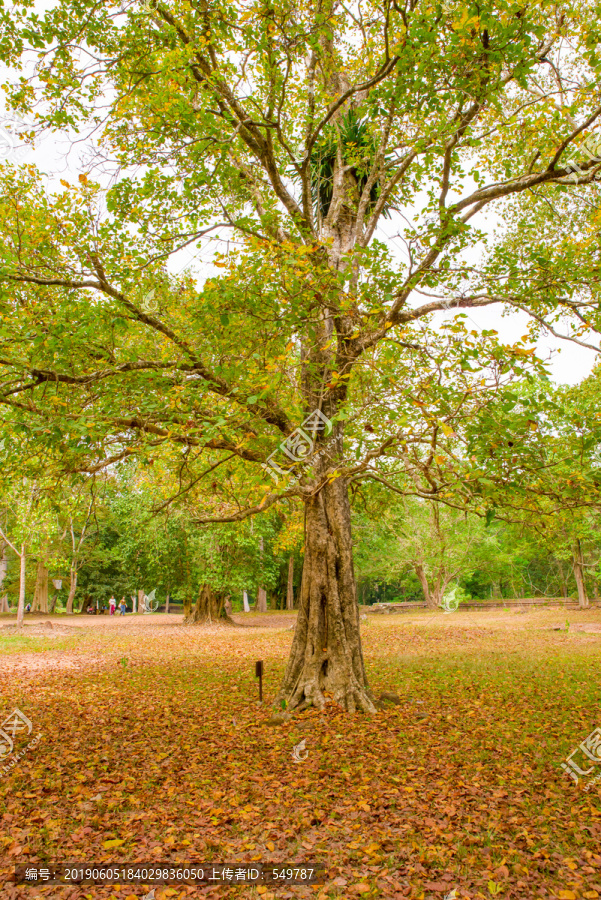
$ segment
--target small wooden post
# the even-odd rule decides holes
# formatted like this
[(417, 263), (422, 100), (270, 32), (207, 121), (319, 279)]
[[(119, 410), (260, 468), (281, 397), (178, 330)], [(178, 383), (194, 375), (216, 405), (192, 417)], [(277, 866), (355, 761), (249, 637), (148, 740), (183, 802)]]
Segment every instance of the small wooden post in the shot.
[(255, 668), (255, 677), (259, 678), (259, 702), (262, 702), (263, 696), (262, 688), (263, 668), (263, 660), (258, 660), (260, 661), (256, 661)]

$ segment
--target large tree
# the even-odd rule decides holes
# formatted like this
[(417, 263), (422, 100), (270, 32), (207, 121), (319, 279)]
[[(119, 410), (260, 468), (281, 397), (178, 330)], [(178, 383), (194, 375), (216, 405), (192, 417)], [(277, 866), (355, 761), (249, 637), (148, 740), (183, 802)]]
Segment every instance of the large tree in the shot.
[[(514, 296), (515, 266), (511, 244), (478, 265), (485, 237), (477, 227), (484, 213), (525, 192), (574, 191), (593, 182), (600, 165), (587, 155), (575, 175), (566, 162), (601, 114), (597, 55), (598, 12), (559, 4), (544, 9), (506, 2), (466, 4), (273, 0), (151, 0), (144, 4), (61, 0), (41, 18), (25, 5), (3, 13), (5, 33), (0, 46), (5, 63), (24, 68), (8, 93), (22, 117), (36, 109), (37, 124), (91, 133), (100, 146), (74, 185), (51, 197), (32, 171), (5, 172), (1, 202), (2, 312), (12, 331), (0, 337), (1, 399), (21, 421), (27, 438), (59, 453), (66, 468), (93, 472), (134, 454), (146, 463), (161, 454), (178, 475), (175, 500), (203, 478), (210, 487), (199, 522), (242, 520), (287, 497), (303, 502), (305, 515), (304, 565), (295, 638), (278, 703), (323, 706), (327, 695), (349, 710), (374, 710), (363, 663), (353, 562), (348, 482), (373, 474), (377, 461), (408, 462), (413, 454), (427, 468), (443, 457), (458, 409), (474, 409), (529, 349), (502, 347), (491, 334), (468, 341), (464, 311), (497, 303), (528, 308), (528, 298)], [(225, 271), (199, 288), (193, 278), (174, 276), (166, 262), (178, 249), (209, 235), (217, 226), (231, 228), (232, 244), (217, 262)], [(404, 253), (400, 260), (380, 229), (388, 216)], [(261, 468), (280, 442), (274, 486)], [(446, 486), (436, 481), (420, 489), (423, 496), (444, 499)], [(435, 312), (446, 320), (447, 332), (427, 332)]]

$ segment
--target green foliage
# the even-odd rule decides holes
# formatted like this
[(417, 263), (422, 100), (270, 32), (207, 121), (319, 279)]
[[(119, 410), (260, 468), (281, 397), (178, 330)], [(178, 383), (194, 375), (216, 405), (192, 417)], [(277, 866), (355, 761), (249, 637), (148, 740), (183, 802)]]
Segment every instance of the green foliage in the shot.
[[(352, 108), (334, 124), (328, 127), (313, 147), (311, 153), (311, 191), (316, 210), (325, 219), (328, 214), (334, 191), (334, 177), (337, 166), (337, 159), (339, 152), (345, 165), (349, 167), (356, 182), (357, 195), (361, 196), (378, 153), (378, 148), (372, 124), (366, 115), (361, 116), (361, 111)], [(372, 209), (381, 192), (380, 180), (375, 180), (369, 191), (369, 204)], [(383, 215), (388, 218), (390, 214), (390, 202), (384, 206)], [(384, 157), (380, 163), (383, 167), (390, 160)]]

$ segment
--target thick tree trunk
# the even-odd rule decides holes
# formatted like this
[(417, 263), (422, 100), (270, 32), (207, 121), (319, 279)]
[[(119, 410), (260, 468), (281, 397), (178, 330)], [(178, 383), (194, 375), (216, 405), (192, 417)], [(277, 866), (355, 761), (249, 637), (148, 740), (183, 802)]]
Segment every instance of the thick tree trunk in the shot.
[(36, 582), (34, 592), (34, 597), (32, 605), (32, 611), (39, 611), (43, 613), (48, 613), (48, 570), (43, 560), (39, 560), (37, 568)]
[(70, 572), (70, 583), (68, 596), (67, 600), (66, 611), (67, 614), (72, 614), (73, 612), (74, 601), (77, 585), (77, 569), (74, 563), (72, 562)]
[(295, 634), (286, 673), (279, 694), (273, 704), (279, 707), (285, 700), (287, 708), (324, 707), (327, 695), (347, 711), (375, 711), (374, 701), (366, 679), (360, 636), (359, 615), (353, 565), (350, 506), (347, 487), (342, 478), (329, 482), (305, 503), (305, 552)]
[(292, 555), (290, 555), (289, 560), (287, 589), (286, 608), (291, 611), (294, 607), (294, 590), (293, 586), (294, 570), (294, 559)]
[(431, 592), (431, 596), (433, 603), (434, 608), (441, 608), (445, 591), (444, 588), (441, 589), (440, 585), (434, 585), (434, 586)]
[(589, 603), (584, 576), (584, 564), (582, 550), (580, 540), (576, 539), (573, 550), (573, 570), (578, 592), (578, 599), (580, 608), (589, 608)]
[(188, 609), (185, 616), (184, 624), (209, 624), (219, 622), (224, 623), (235, 624), (228, 614), (226, 607), (227, 594), (220, 592), (215, 592), (207, 584), (201, 586), (197, 600), (193, 610)]
[(433, 592), (431, 592), (426, 574), (421, 564), (415, 564), (414, 568), (421, 585), (424, 596), (426, 607), (433, 609), (437, 608), (439, 604)]
[(247, 591), (243, 591), (243, 608), (244, 612), (250, 612), (250, 608), (249, 604)]
[(17, 629), (20, 630), (23, 628), (23, 623), (25, 603), (26, 568), (26, 551), (25, 544), (21, 544), (20, 561), (20, 572), (19, 599), (17, 613)]
[(143, 614), (145, 610), (144, 599), (146, 593), (142, 590), (138, 590), (137, 599), (137, 614)]

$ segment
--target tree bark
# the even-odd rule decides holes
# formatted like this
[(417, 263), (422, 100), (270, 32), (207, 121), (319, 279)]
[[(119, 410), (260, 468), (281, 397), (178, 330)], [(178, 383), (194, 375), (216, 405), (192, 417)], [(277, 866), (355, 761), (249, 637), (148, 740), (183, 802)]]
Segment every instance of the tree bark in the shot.
[[(256, 608), (258, 612), (267, 612), (267, 598), (266, 591), (263, 587), (259, 587), (258, 590)], [(264, 540), (262, 536), (260, 539), (260, 547), (261, 569), (263, 564), (264, 546)]]
[(293, 555), (290, 555), (289, 560), (287, 589), (286, 608), (291, 611), (294, 607), (294, 591), (293, 587), (294, 569), (294, 559)]
[(74, 601), (77, 585), (77, 578), (78, 576), (76, 564), (72, 562), (70, 570), (70, 581), (69, 592), (67, 600), (66, 611), (67, 614), (72, 614), (73, 612)]
[(431, 591), (426, 574), (421, 564), (415, 564), (414, 568), (421, 585), (424, 596), (426, 607), (433, 609), (437, 608), (440, 605), (435, 596)]
[(17, 613), (17, 630), (21, 630), (23, 627), (23, 623), (25, 603), (26, 566), (26, 551), (25, 544), (21, 544), (20, 561), (20, 572), (19, 595), (19, 599)]
[(218, 622), (224, 623), (235, 624), (229, 615), (226, 609), (226, 602), (228, 595), (224, 592), (216, 592), (205, 583), (200, 588), (194, 609), (190, 610), (189, 606), (184, 619), (184, 624), (188, 625), (197, 624), (210, 624)]
[(341, 477), (325, 484), (320, 491), (309, 498), (305, 506), (305, 552), (296, 626), (291, 652), (282, 686), (274, 704), (279, 707), (284, 700), (287, 708), (324, 707), (327, 695), (347, 711), (375, 712), (374, 700), (367, 683), (361, 644), (358, 608), (353, 563), (350, 506), (347, 485)]
[(144, 600), (145, 592), (142, 590), (138, 590), (137, 599), (137, 614), (143, 614), (145, 609), (144, 604)]
[(167, 592), (166, 596), (165, 611), (167, 615), (169, 612), (169, 607), (170, 597), (169, 592)]
[(2, 542), (2, 555), (0, 558), (0, 612), (8, 612), (8, 602), (6, 593), (2, 594), (2, 585), (5, 579), (7, 572), (8, 564), (7, 545)]
[(577, 538), (574, 543), (573, 552), (573, 571), (577, 586), (579, 606), (581, 608), (589, 608), (589, 602), (584, 575), (584, 565), (582, 549), (580, 539)]
[(32, 611), (39, 611), (43, 613), (48, 613), (48, 570), (43, 560), (39, 560), (37, 568), (36, 582), (34, 592), (34, 597), (32, 605)]
[(563, 599), (568, 599), (568, 579), (564, 570), (564, 568), (560, 560), (558, 563), (558, 568), (561, 586), (562, 595)]

